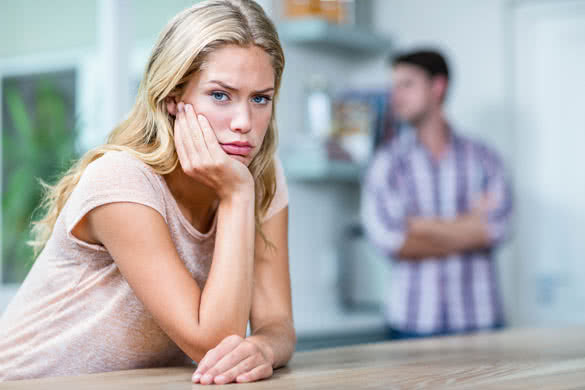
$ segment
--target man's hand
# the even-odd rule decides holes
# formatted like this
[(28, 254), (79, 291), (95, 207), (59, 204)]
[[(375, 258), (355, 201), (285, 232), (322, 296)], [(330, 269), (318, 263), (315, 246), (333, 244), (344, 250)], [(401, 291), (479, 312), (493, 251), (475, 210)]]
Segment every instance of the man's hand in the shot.
[(271, 353), (266, 346), (255, 341), (252, 337), (245, 338), (235, 335), (227, 337), (213, 349), (208, 351), (199, 364), (192, 378), (193, 383), (208, 384), (225, 384), (233, 382), (251, 382), (270, 377), (273, 373)]

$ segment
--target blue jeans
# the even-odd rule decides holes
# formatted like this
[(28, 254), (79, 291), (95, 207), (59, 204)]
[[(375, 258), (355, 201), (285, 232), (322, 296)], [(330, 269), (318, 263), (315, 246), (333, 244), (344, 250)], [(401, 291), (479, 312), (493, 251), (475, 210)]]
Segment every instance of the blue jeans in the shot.
[(498, 330), (503, 328), (505, 326), (502, 324), (498, 324), (487, 328), (467, 330), (457, 331), (448, 330), (429, 333), (425, 333), (411, 332), (399, 330), (395, 328), (389, 327), (387, 332), (389, 340), (421, 339), (420, 338), (436, 337), (452, 335), (472, 333), (476, 331), (485, 330)]

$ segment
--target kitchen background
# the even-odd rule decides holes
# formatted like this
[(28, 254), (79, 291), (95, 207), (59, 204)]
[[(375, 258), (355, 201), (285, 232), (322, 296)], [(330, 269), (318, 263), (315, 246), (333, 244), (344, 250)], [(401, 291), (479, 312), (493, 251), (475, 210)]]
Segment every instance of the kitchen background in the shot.
[[(440, 49), (448, 56), (454, 76), (447, 104), (448, 115), (459, 130), (486, 141), (501, 153), (513, 179), (516, 204), (513, 237), (497, 254), (507, 316), (511, 326), (545, 326), (585, 323), (585, 172), (585, 123), (581, 115), (585, 98), (585, 0), (368, 0), (340, 1), (350, 11), (338, 13), (332, 8), (334, 1), (323, 1), (326, 10), (322, 17), (303, 17), (304, 9), (287, 8), (284, 0), (258, 1), (276, 21), (284, 47), (287, 61), (277, 113), (280, 135), (279, 155), (285, 164), (290, 194), (290, 259), (295, 321), (301, 349), (377, 340), (385, 336), (380, 305), (388, 285), (390, 266), (363, 238), (359, 224), (360, 181), (375, 141), (387, 134), (389, 118), (379, 107), (385, 107), (389, 82), (388, 55), (398, 50), (429, 45)], [(171, 17), (194, 1), (54, 0), (50, 2), (23, 0), (0, 4), (0, 117), (2, 125), (2, 254), (0, 272), (0, 313), (16, 290), (32, 261), (23, 245), (36, 199), (34, 176), (49, 180), (65, 160), (99, 143), (130, 106), (147, 57), (156, 36)], [(334, 143), (325, 136), (332, 127), (338, 135)], [(45, 163), (53, 156), (59, 157), (53, 164)]]

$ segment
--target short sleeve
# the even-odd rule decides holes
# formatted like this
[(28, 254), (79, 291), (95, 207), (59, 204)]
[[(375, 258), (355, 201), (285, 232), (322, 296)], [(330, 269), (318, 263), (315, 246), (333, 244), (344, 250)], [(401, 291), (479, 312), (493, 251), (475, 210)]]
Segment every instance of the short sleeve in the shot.
[(273, 199), (265, 215), (262, 220), (264, 222), (268, 220), (288, 205), (289, 201), (288, 187), (286, 181), (282, 164), (279, 158), (275, 156), (274, 158), (276, 181), (276, 191)]
[(496, 153), (491, 151), (486, 148), (482, 148), (480, 153), (483, 170), (483, 176), (482, 191), (490, 196), (494, 203), (494, 207), (489, 211), (486, 219), (488, 232), (491, 241), (495, 246), (501, 243), (510, 235), (510, 222), (512, 211), (512, 194), (511, 187), (500, 158)]
[(163, 195), (155, 173), (149, 169), (146, 165), (129, 154), (121, 151), (108, 152), (88, 165), (70, 197), (64, 210), (67, 237), (83, 247), (100, 251), (106, 251), (103, 246), (86, 243), (73, 236), (72, 231), (85, 215), (97, 207), (108, 203), (129, 202), (145, 205), (152, 208), (158, 212), (166, 219)]
[(406, 203), (400, 188), (400, 177), (398, 167), (392, 164), (391, 152), (390, 148), (382, 148), (375, 155), (368, 169), (362, 190), (361, 203), (361, 217), (365, 232), (371, 242), (386, 255), (390, 257), (396, 257), (406, 238)]

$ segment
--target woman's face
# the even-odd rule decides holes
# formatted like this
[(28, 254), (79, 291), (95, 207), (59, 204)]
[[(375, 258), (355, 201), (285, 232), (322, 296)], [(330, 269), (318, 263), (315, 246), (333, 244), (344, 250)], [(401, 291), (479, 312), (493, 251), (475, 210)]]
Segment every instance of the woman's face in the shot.
[(189, 82), (180, 100), (193, 106), (196, 113), (204, 115), (211, 125), (222, 148), (227, 154), (248, 166), (259, 151), (271, 120), (275, 81), (274, 72), (269, 55), (262, 49), (256, 46), (244, 47), (229, 45), (212, 52), (208, 57), (204, 66)]

